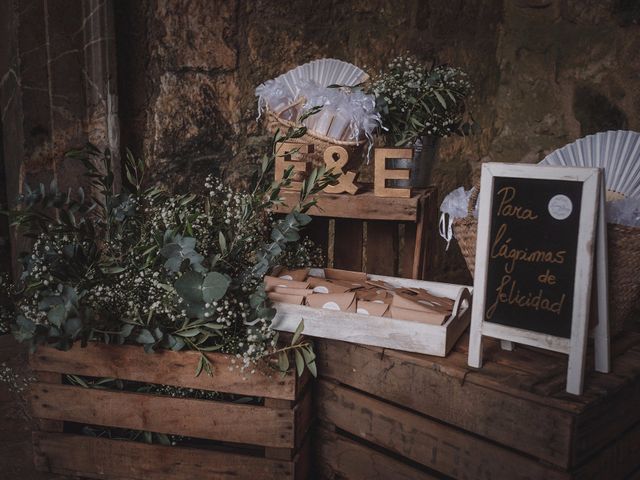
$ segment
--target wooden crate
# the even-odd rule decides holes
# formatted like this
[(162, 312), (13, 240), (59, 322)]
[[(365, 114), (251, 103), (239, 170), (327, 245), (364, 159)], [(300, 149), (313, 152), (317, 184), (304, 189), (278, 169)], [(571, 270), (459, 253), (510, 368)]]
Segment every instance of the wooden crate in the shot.
[[(316, 196), (317, 204), (308, 213), (315, 217), (307, 232), (310, 238), (323, 248), (331, 267), (389, 276), (419, 279), (426, 279), (434, 261), (437, 221), (437, 192), (435, 188), (414, 191), (410, 198), (387, 198), (374, 196), (371, 185), (365, 185), (357, 195), (320, 193)], [(286, 190), (281, 193), (284, 203), (274, 210), (279, 213), (287, 213), (297, 202), (298, 192)]]
[[(237, 370), (230, 371), (230, 355), (208, 354), (214, 368), (213, 377), (203, 373), (195, 377), (198, 353), (163, 351), (148, 355), (139, 346), (115, 346), (91, 343), (85, 349), (75, 345), (68, 353), (50, 348), (40, 348), (31, 357), (31, 365), (38, 378), (32, 389), (31, 407), (40, 427), (33, 435), (36, 468), (41, 471), (103, 479), (172, 479), (193, 478), (220, 479), (306, 479), (308, 475), (309, 444), (307, 432), (312, 420), (312, 401), (307, 375), (299, 379), (292, 373), (283, 378), (278, 373), (245, 375)], [(65, 374), (118, 379), (222, 392), (244, 396), (261, 397), (265, 400), (258, 405), (205, 400), (79, 387), (62, 383)], [(79, 424), (97, 425), (184, 436), (206, 441), (200, 447), (168, 446), (85, 436), (71, 432), (70, 426)]]
[[(276, 303), (277, 313), (272, 325), (274, 329), (286, 332), (294, 332), (303, 319), (305, 335), (318, 338), (346, 340), (352, 343), (383, 347), (444, 357), (450, 350), (469, 325), (471, 306), (471, 288), (466, 286), (374, 275), (368, 275), (368, 279), (385, 282), (396, 287), (417, 288), (425, 289), (436, 295), (449, 298), (455, 301), (451, 317), (443, 325), (437, 325), (386, 317), (372, 316), (313, 308), (306, 306), (281, 303)], [(320, 269), (312, 269), (311, 274), (321, 278), (325, 273)]]
[(318, 411), (321, 426), (316, 437), (316, 457), (322, 478), (351, 480), (452, 478), (463, 479), (616, 479), (640, 477), (640, 334), (629, 333), (613, 342), (614, 356), (612, 374), (587, 374), (585, 393), (578, 397), (565, 393), (566, 356), (518, 346), (512, 353), (500, 350), (498, 342), (487, 341), (485, 366), (479, 371), (467, 367), (467, 340), (461, 340), (449, 356), (441, 358), (405, 353), (326, 340), (316, 342), (320, 381), (316, 384)]

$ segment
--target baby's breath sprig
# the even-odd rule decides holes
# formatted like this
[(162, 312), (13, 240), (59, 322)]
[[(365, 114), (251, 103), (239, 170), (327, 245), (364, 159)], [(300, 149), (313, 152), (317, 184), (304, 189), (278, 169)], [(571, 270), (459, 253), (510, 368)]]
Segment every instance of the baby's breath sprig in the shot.
[(458, 68), (443, 65), (429, 68), (412, 56), (399, 56), (390, 61), (385, 70), (372, 79), (371, 90), (375, 94), (384, 129), (383, 133), (390, 143), (400, 146), (409, 145), (422, 135), (430, 135), (438, 137), (445, 137), (453, 133), (465, 133), (472, 123), (465, 123), (466, 102), (471, 92), (471, 84), (466, 73)]

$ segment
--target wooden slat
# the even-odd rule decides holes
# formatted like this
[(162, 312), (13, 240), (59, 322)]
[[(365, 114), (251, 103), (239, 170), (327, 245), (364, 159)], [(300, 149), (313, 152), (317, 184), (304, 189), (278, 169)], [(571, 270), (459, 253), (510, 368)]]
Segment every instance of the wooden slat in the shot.
[[(394, 198), (376, 197), (367, 185), (362, 192), (355, 195), (321, 193), (316, 196), (317, 205), (311, 208), (308, 213), (313, 216), (320, 216), (338, 218), (364, 219), (371, 220), (415, 221), (418, 208), (418, 200), (425, 190), (416, 190), (410, 198)], [(275, 211), (279, 213), (287, 213), (296, 204), (298, 193), (284, 190), (281, 195), (286, 205), (276, 206)]]
[(318, 429), (316, 444), (318, 467), (321, 479), (334, 480), (342, 479), (357, 480), (431, 480), (440, 478), (407, 465), (391, 457), (346, 438), (336, 433), (323, 429)]
[(534, 404), (526, 400), (475, 384), (465, 379), (465, 372), (455, 367), (452, 372), (462, 376), (451, 376), (446, 368), (448, 359), (422, 356), (432, 367), (426, 368), (416, 362), (408, 355), (401, 360), (394, 356), (397, 352), (384, 352), (378, 349), (367, 348), (342, 342), (318, 340), (316, 346), (318, 353), (318, 369), (320, 375), (334, 380), (474, 433), (542, 459), (566, 469), (570, 462), (572, 417), (569, 413), (558, 409)]
[(334, 252), (333, 264), (334, 268), (356, 271), (362, 271), (363, 233), (363, 224), (362, 220), (335, 219)]
[[(611, 438), (615, 438), (630, 425), (640, 421), (640, 380), (630, 385), (626, 381), (623, 385), (628, 388), (619, 388), (614, 392), (609, 392), (605, 401), (598, 402), (589, 406), (576, 418), (575, 435), (575, 444), (573, 463), (578, 464), (596, 452), (609, 442)], [(636, 361), (624, 364), (624, 355), (613, 360), (613, 369), (614, 374), (624, 375), (631, 374), (640, 379), (640, 356)], [(600, 374), (596, 376), (603, 381), (612, 379), (612, 375)], [(598, 381), (592, 382), (591, 388), (598, 387)]]
[(436, 243), (440, 237), (433, 232), (438, 224), (438, 211), (439, 205), (437, 191), (436, 189), (431, 189), (420, 199), (414, 255), (415, 257), (413, 278), (424, 279), (428, 279), (428, 273), (433, 270), (433, 264), (436, 257), (435, 253), (437, 247)]
[(32, 386), (32, 411), (36, 417), (48, 419), (178, 435), (229, 442), (284, 448), (294, 448), (294, 409), (279, 410), (266, 407), (154, 395), (60, 385), (37, 383)]
[(33, 370), (129, 380), (246, 395), (295, 400), (297, 383), (295, 374), (290, 374), (283, 378), (277, 373), (264, 374), (260, 372), (249, 374), (235, 369), (230, 371), (230, 356), (214, 353), (206, 354), (213, 365), (213, 375), (209, 376), (205, 373), (195, 377), (195, 370), (199, 357), (198, 353), (189, 351), (177, 352), (164, 350), (151, 354), (146, 354), (141, 347), (132, 345), (120, 346), (90, 343), (85, 349), (76, 344), (68, 351), (63, 352), (50, 347), (39, 347), (30, 360)]
[(336, 384), (321, 380), (317, 386), (319, 419), (370, 442), (453, 478), (512, 479), (568, 479), (569, 475), (526, 456), (440, 422), (436, 422), (414, 412), (391, 405), (376, 398)]
[(397, 276), (398, 238), (398, 226), (396, 222), (374, 221), (367, 221), (367, 233), (365, 249), (366, 263), (366, 271), (371, 274), (393, 276)]
[(399, 235), (398, 275), (400, 278), (415, 278), (414, 275), (413, 269), (415, 258), (416, 230), (416, 224), (411, 222), (407, 222), (402, 224)]
[(125, 441), (119, 441), (75, 435), (51, 433), (34, 432), (34, 447), (37, 459), (36, 468), (41, 471), (99, 479), (116, 480), (182, 480), (186, 478), (195, 478), (225, 480), (236, 480), (240, 478), (270, 480), (293, 479), (293, 463), (238, 454), (199, 449), (154, 445)]
[(587, 461), (586, 463), (574, 471), (572, 477), (577, 480), (606, 479), (630, 479), (633, 472), (640, 470), (640, 422), (620, 436), (615, 438), (612, 442)]
[[(47, 418), (38, 418), (37, 421), (38, 430), (49, 432), (63, 432), (64, 424), (62, 421), (46, 419)], [(62, 384), (62, 375), (57, 373), (49, 372), (34, 372), (38, 382), (43, 382), (51, 384)], [(38, 384), (32, 384), (30, 390), (30, 394), (34, 392), (34, 387)], [(31, 411), (32, 416), (37, 417), (39, 416), (34, 414), (33, 409)]]
[(296, 406), (295, 409), (295, 445), (297, 449), (304, 443), (307, 436), (312, 425), (315, 413), (313, 404), (314, 400), (314, 389), (308, 388), (306, 393)]

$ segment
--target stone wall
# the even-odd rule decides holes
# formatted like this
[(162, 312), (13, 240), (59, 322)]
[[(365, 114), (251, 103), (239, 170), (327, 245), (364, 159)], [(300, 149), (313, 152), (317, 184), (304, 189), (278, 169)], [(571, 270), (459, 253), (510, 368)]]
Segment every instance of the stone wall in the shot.
[[(640, 5), (635, 0), (273, 0), (8, 0), (0, 3), (0, 99), (2, 131), (1, 158), (5, 177), (0, 194), (0, 202), (13, 199), (23, 180), (37, 181), (56, 176), (61, 184), (77, 184), (80, 170), (61, 160), (62, 153), (89, 140), (116, 150), (120, 144), (147, 158), (156, 179), (178, 188), (196, 187), (210, 170), (241, 186), (267, 141), (257, 117), (254, 90), (258, 84), (304, 62), (321, 57), (334, 57), (350, 61), (374, 72), (395, 55), (408, 52), (424, 60), (456, 65), (468, 70), (476, 89), (471, 109), (483, 132), (472, 137), (444, 139), (433, 177), (442, 193), (475, 180), (482, 160), (536, 162), (548, 152), (583, 135), (605, 129), (626, 128), (640, 130)], [(450, 253), (445, 259), (460, 266), (460, 255)]]
[(257, 123), (254, 90), (258, 84), (304, 62), (321, 57), (337, 57), (376, 71), (394, 55), (408, 51), (423, 59), (458, 65), (470, 72), (476, 91), (472, 110), (483, 131), (473, 138), (444, 140), (434, 178), (445, 192), (460, 184), (470, 184), (482, 160), (535, 162), (552, 150), (586, 134), (609, 128), (640, 129), (640, 55), (640, 34), (637, 2), (626, 0), (466, 0), (397, 0), (290, 0), (286, 1), (194, 0), (116, 2), (122, 119), (125, 142), (157, 163), (156, 175), (188, 183), (197, 182), (202, 171), (218, 168), (232, 180), (242, 179), (249, 170), (262, 131)]

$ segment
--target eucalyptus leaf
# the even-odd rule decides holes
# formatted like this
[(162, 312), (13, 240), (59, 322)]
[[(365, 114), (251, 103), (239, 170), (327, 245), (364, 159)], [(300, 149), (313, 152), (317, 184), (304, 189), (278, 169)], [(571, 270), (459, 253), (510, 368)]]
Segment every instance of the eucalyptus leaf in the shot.
[(181, 275), (175, 283), (174, 287), (178, 294), (188, 302), (199, 303), (203, 302), (203, 277), (200, 273), (188, 271)]
[(136, 342), (143, 344), (153, 344), (157, 341), (156, 340), (153, 335), (149, 330), (145, 329), (142, 329), (136, 338)]
[(67, 315), (67, 311), (64, 304), (57, 304), (47, 312), (47, 318), (49, 322), (59, 328), (61, 327)]
[(211, 272), (206, 275), (202, 284), (202, 293), (204, 301), (208, 303), (222, 299), (224, 297), (231, 282), (229, 277), (218, 272)]

